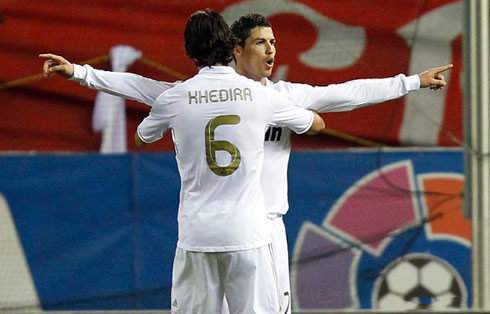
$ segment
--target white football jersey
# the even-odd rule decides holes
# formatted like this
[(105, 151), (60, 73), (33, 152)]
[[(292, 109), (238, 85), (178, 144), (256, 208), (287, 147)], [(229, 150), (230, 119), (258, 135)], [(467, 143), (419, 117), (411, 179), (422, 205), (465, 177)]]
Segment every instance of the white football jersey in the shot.
[(266, 210), (260, 181), (262, 172), (264, 147), (264, 134), (269, 124), (284, 125), (297, 133), (304, 133), (311, 127), (313, 120), (313, 112), (291, 105), (286, 98), (273, 90), (237, 74), (233, 68), (226, 66), (215, 66), (202, 68), (196, 76), (162, 93), (153, 105), (149, 116), (142, 121), (137, 130), (138, 134), (143, 141), (150, 143), (162, 138), (163, 134), (167, 129), (171, 129), (181, 181), (181, 188), (178, 218), (179, 222), (179, 237), (178, 246), (186, 250), (195, 251), (231, 251), (255, 248), (268, 244), (270, 240), (270, 232), (267, 226)]
[[(419, 75), (406, 76), (401, 74), (393, 77), (378, 79), (365, 79), (355, 80), (340, 84), (332, 84), (325, 86), (313, 86), (305, 84), (280, 81), (276, 83), (266, 79), (267, 87), (272, 88), (288, 98), (295, 105), (321, 112), (336, 112), (347, 111), (401, 97), (411, 91), (420, 89)], [(272, 215), (283, 215), (288, 211), (287, 171), (291, 148), (290, 137), (290, 131), (287, 127), (273, 126), (265, 132), (264, 165), (261, 181), (265, 197), (267, 212)], [(117, 96), (133, 99), (151, 105), (157, 96), (177, 83), (170, 83), (153, 80), (129, 73), (118, 73), (96, 70), (87, 65), (81, 66), (75, 64), (75, 73), (72, 79), (88, 87), (108, 92)]]

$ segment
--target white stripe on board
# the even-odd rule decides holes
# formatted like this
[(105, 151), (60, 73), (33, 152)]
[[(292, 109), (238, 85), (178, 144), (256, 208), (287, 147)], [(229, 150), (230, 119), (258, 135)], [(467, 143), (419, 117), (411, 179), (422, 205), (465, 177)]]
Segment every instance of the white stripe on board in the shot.
[(9, 309), (9, 312), (17, 308), (21, 309), (40, 310), (39, 300), (26, 259), (24, 253), (21, 243), (18, 237), (15, 225), (7, 202), (4, 197), (0, 193), (0, 286), (0, 312), (5, 309)]

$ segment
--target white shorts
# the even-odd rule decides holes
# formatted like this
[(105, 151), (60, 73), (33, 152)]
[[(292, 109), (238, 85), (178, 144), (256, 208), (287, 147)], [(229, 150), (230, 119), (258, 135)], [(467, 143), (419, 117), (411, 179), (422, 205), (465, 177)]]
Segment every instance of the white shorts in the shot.
[(276, 278), (276, 273), (273, 260), (271, 245), (254, 249), (229, 252), (192, 252), (177, 248), (174, 261), (171, 298), (171, 313), (200, 313), (207, 314), (220, 312), (225, 294), (229, 305), (230, 313), (258, 313), (265, 314), (278, 313), (280, 308), (278, 288)]
[[(290, 285), (289, 262), (287, 239), (285, 227), (282, 216), (275, 218), (270, 218), (269, 217), (272, 243), (272, 249), (275, 267), (277, 275), (277, 281), (279, 290), (280, 304), (280, 313), (284, 313), (291, 314), (291, 292)], [(225, 298), (221, 314), (228, 314), (229, 312), (226, 298)]]
[(271, 233), (273, 253), (274, 254), (276, 271), (278, 279), (279, 294), (281, 301), (281, 313), (291, 313), (291, 290), (290, 285), (289, 262), (287, 239), (285, 227), (282, 216), (274, 219), (270, 219), (271, 225)]

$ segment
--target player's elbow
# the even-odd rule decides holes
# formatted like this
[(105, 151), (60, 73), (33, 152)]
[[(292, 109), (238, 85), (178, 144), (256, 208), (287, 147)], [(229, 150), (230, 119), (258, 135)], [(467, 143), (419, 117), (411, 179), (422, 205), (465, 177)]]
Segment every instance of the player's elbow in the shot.
[(312, 125), (308, 131), (307, 134), (311, 135), (319, 133), (321, 130), (325, 128), (325, 123), (321, 116), (318, 114), (314, 112), (314, 119)]

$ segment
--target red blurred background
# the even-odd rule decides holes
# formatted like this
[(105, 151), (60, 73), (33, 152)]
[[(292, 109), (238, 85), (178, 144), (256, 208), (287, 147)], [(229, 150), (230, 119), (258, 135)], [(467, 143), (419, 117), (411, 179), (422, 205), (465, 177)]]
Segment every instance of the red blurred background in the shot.
[[(413, 47), (429, 43), (435, 50), (439, 49), (450, 56), (450, 60), (441, 59), (441, 63), (448, 61), (454, 63), (448, 88), (437, 97), (442, 97), (443, 111), (438, 123), (438, 146), (458, 146), (452, 137), (462, 138), (462, 98), (459, 79), (461, 72), (461, 34), (448, 40), (425, 32), (418, 24), (422, 17), (444, 15), (442, 8), (462, 2), (458, 0), (409, 0), (403, 1), (363, 0), (323, 1), (298, 0), (290, 1), (305, 11), (281, 10), (269, 16), (277, 41), (278, 52), (274, 71), (287, 69), (280, 77), (293, 82), (303, 82), (315, 85), (323, 85), (361, 78), (380, 78), (405, 73), (410, 75)], [(41, 72), (42, 61), (37, 54), (48, 52), (59, 54), (76, 63), (108, 54), (112, 47), (121, 44), (130, 45), (142, 51), (144, 56), (156, 62), (189, 76), (194, 75), (198, 70), (185, 55), (183, 48), (183, 32), (188, 16), (196, 10), (209, 7), (220, 12), (231, 10), (239, 4), (261, 14), (264, 7), (278, 5), (275, 1), (198, 0), (188, 1), (87, 0), (82, 2), (73, 0), (36, 1), (32, 0), (4, 0), (0, 5), (0, 15), (4, 17), (0, 27), (0, 83), (6, 83)], [(0, 151), (60, 151), (97, 152), (100, 146), (102, 135), (92, 130), (92, 117), (94, 100), (97, 92), (58, 77), (54, 77), (0, 90)], [(407, 99), (403, 98), (382, 104), (345, 113), (323, 114), (327, 125), (331, 129), (357, 137), (395, 146), (406, 145), (427, 145), (421, 137), (420, 143), (404, 143), (400, 136)], [(311, 66), (302, 61), (300, 55), (314, 46), (320, 40), (319, 31), (328, 33), (330, 29), (319, 30), (310, 16), (340, 23), (346, 27), (362, 27), (365, 35), (364, 42), (353, 44), (362, 47), (360, 55), (350, 64), (340, 67)], [(315, 136), (293, 136), (293, 149), (315, 149), (362, 146), (355, 142), (328, 135)], [(138, 124), (147, 114), (148, 106), (132, 101), (126, 101), (128, 151), (138, 151), (131, 140)], [(163, 73), (137, 61), (128, 71), (163, 81), (176, 81), (176, 77)], [(331, 64), (342, 51), (345, 38), (338, 35), (328, 47), (341, 51), (325, 50), (318, 60), (327, 60)], [(151, 151), (174, 150), (171, 140), (167, 135), (164, 140), (143, 150)], [(411, 23), (415, 25), (409, 41), (400, 34), (400, 29)], [(93, 66), (110, 71), (110, 61)], [(351, 54), (349, 46), (345, 46), (345, 55)], [(411, 70), (422, 72), (425, 68)], [(419, 93), (431, 93), (425, 90)]]

